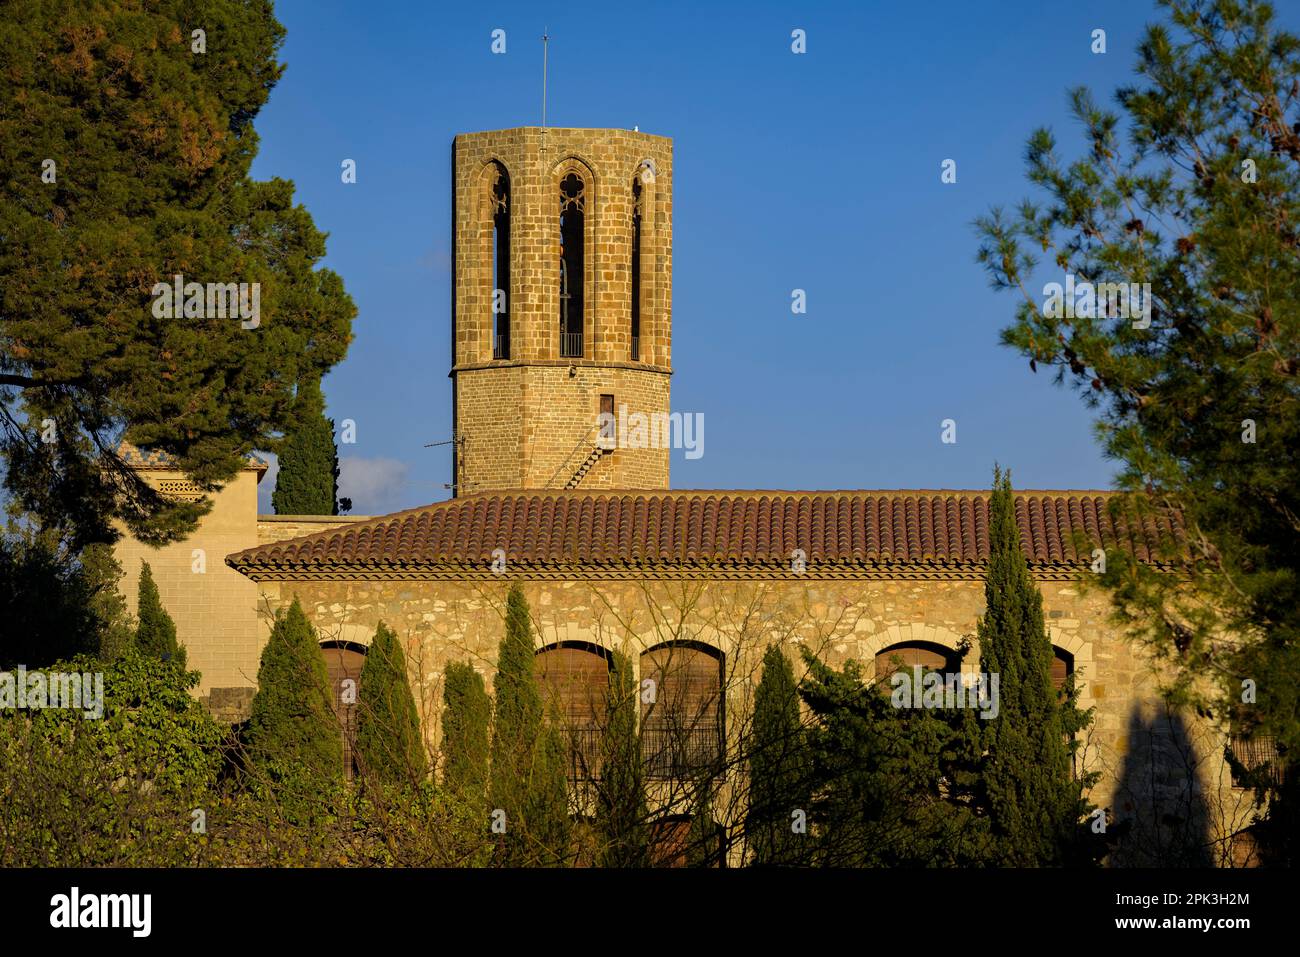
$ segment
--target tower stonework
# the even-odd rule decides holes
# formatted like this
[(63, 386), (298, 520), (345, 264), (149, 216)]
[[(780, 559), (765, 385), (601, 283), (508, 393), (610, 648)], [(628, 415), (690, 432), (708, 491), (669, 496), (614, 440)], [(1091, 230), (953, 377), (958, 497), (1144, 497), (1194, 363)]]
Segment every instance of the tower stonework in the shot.
[[(664, 442), (629, 441), (610, 449), (609, 432), (635, 435), (637, 422), (666, 422), (671, 371), (672, 142), (668, 138), (630, 131), (531, 127), (458, 135), (453, 147), (453, 343), (454, 495), (502, 489), (622, 488), (665, 489), (669, 487), (669, 452)], [(601, 412), (613, 413), (617, 424), (612, 430)]]

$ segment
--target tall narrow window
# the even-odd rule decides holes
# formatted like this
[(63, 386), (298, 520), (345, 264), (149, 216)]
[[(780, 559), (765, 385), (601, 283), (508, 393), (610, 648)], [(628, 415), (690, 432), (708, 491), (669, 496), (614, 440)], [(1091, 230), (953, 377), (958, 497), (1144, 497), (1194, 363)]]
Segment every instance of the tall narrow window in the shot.
[(641, 319), (642, 282), (641, 277), (642, 217), (643, 190), (641, 176), (637, 175), (633, 180), (632, 192), (633, 201), (630, 272), (631, 276), (631, 305), (630, 356), (631, 361), (638, 361)]
[(564, 177), (560, 185), (560, 238), (561, 244), (559, 306), (560, 357), (583, 357), (584, 299), (585, 265), (584, 257), (585, 184), (577, 174), (571, 172)]
[(491, 186), (491, 206), (493, 221), (493, 273), (492, 277), (493, 355), (494, 359), (510, 359), (510, 325), (509, 302), (510, 276), (510, 210), (509, 181), (504, 169), (497, 165), (495, 169), (495, 179)]
[(345, 780), (352, 780), (359, 771), (356, 752), (357, 705), (361, 674), (365, 661), (365, 648), (341, 642), (329, 642), (322, 645), (331, 691), (331, 702), (342, 733)]
[(615, 402), (613, 394), (601, 394), (600, 399), (600, 407), (598, 419), (598, 446), (607, 451), (613, 451), (617, 446), (617, 421), (615, 413)]

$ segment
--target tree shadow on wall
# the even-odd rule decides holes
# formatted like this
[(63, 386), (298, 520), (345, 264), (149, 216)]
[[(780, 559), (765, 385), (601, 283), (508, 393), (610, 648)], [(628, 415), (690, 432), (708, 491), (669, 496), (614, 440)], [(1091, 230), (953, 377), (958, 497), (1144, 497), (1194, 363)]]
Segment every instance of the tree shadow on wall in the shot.
[(1181, 714), (1162, 705), (1148, 721), (1139, 705), (1133, 708), (1128, 727), (1128, 745), (1114, 799), (1114, 815), (1122, 833), (1109, 860), (1110, 866), (1199, 868), (1214, 866), (1213, 843), (1210, 830), (1209, 808), (1198, 771), (1199, 761)]

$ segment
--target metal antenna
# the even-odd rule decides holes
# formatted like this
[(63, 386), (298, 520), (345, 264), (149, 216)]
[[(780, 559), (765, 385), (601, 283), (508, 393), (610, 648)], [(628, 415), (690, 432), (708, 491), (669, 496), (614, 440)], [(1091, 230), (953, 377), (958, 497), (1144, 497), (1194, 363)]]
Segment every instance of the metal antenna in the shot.
[(542, 112), (542, 128), (546, 127), (547, 74), (548, 48), (549, 36), (547, 32), (548, 27), (544, 27), (543, 42), (543, 79)]

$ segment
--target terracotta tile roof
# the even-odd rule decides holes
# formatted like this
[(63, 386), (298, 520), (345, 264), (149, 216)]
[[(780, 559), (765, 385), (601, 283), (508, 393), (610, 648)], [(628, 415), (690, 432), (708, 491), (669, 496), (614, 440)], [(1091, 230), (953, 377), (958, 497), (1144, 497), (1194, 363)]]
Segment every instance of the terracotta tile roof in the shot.
[[(174, 459), (166, 453), (160, 450), (145, 451), (127, 442), (123, 441), (118, 444), (117, 453), (128, 467), (139, 470), (176, 470), (177, 466)], [(265, 471), (268, 467), (267, 463), (254, 455), (248, 455), (245, 468)]]
[[(904, 565), (956, 570), (977, 567), (987, 560), (988, 493), (961, 491), (552, 491), (484, 492), (289, 540), (261, 545), (228, 556), (228, 565), (258, 577), (345, 569), (399, 572), (440, 570), (487, 571), (498, 547), (515, 568), (556, 571), (568, 567), (643, 570), (677, 568), (751, 570), (789, 568), (794, 549), (806, 552), (809, 570), (857, 570)], [(1151, 561), (1157, 540), (1179, 535), (1177, 518), (1130, 530), (1113, 522), (1104, 506), (1109, 493), (1088, 491), (1018, 492), (1016, 504), (1022, 546), (1032, 566), (1076, 567), (1091, 558), (1090, 548), (1078, 553), (1073, 538), (1077, 531), (1102, 546), (1133, 550), (1143, 561)]]

